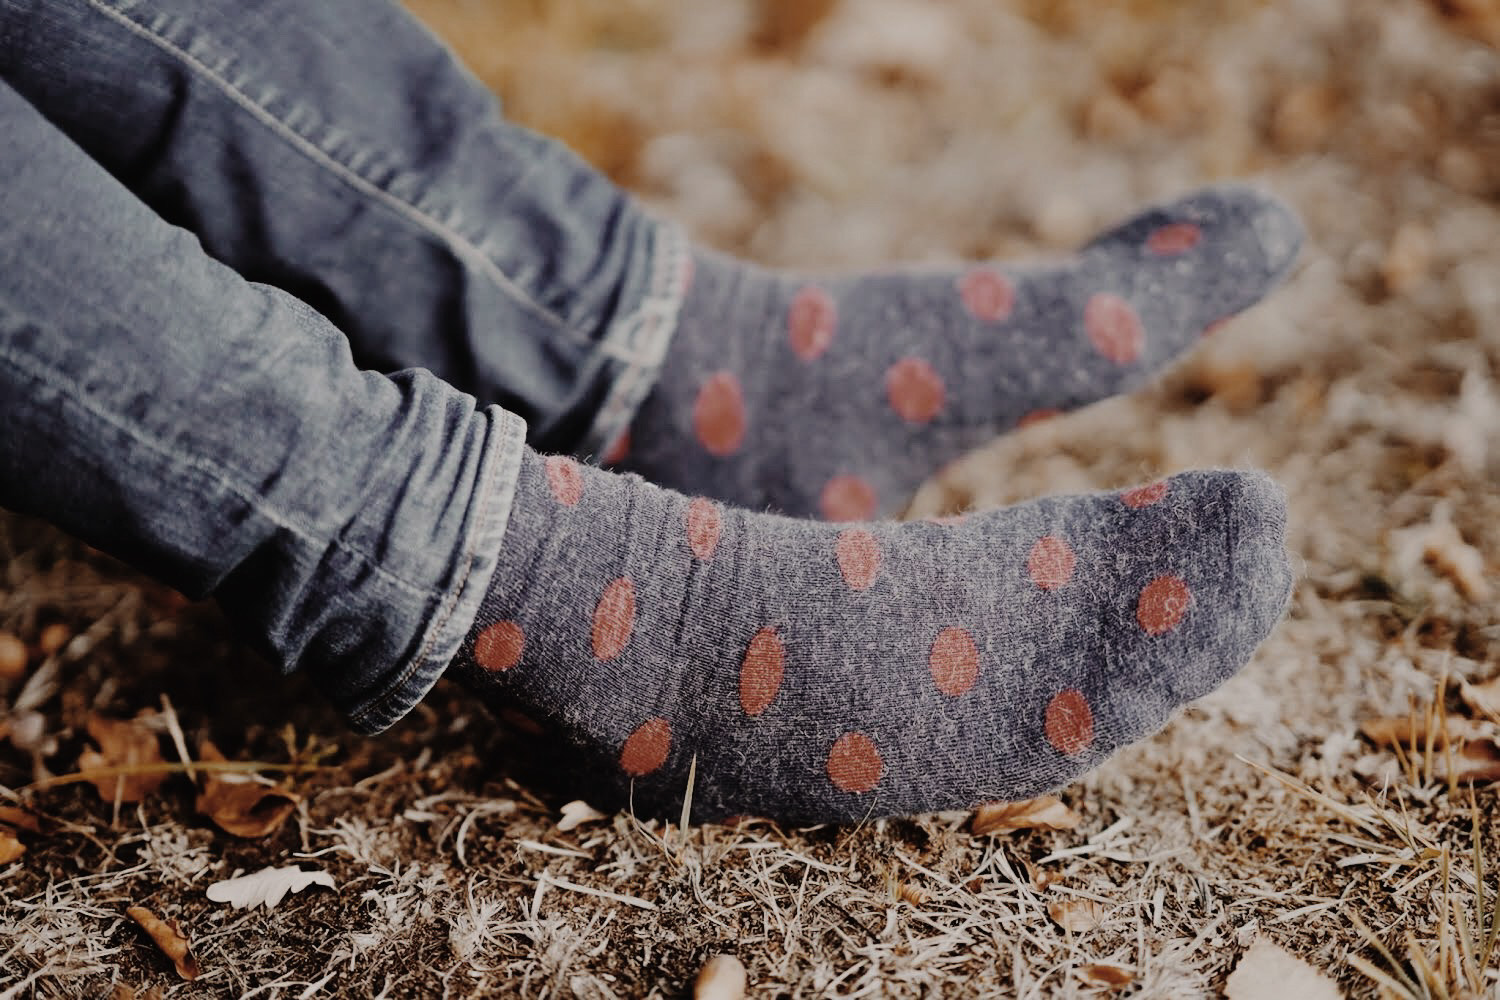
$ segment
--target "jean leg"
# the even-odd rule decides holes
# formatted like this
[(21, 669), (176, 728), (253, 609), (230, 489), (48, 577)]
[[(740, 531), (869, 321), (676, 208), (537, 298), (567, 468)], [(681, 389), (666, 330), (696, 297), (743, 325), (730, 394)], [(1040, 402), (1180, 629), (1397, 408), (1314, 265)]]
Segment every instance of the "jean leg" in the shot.
[(40, 516), (194, 596), (211, 594), (282, 669), (305, 668), (361, 731), (376, 731), (395, 721), (425, 693), (457, 650), (489, 582), (508, 515), (525, 438), (521, 419), (476, 402), (422, 370), (387, 376), (357, 370), (344, 337), (320, 314), (280, 289), (250, 283), (203, 252), (192, 234), (163, 222), (7, 86), (0, 84), (0, 219), (0, 488), (0, 505)]
[(686, 245), (677, 230), (649, 220), (621, 191), (558, 144), (502, 120), (497, 102), (440, 43), (393, 1), (368, 0), (0, 0), (0, 75), (165, 219), (196, 232), (209, 253), (251, 279), (287, 289), (329, 317), (351, 340), (361, 362), (384, 370), (420, 366), (527, 419), (533, 443), (544, 450), (597, 453), (621, 431), (653, 383), (686, 285)]

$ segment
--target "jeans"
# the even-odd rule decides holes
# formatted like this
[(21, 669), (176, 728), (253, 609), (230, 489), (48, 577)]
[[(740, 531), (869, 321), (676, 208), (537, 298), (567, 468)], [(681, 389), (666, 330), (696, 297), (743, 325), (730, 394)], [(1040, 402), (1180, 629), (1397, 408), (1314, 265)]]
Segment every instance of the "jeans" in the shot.
[(211, 595), (279, 668), (306, 670), (360, 732), (378, 732), (404, 715), (434, 684), (468, 632), (502, 543), (523, 446), (594, 455), (619, 434), (653, 384), (684, 292), (686, 245), (678, 230), (649, 219), (618, 190), (556, 144), (503, 121), (494, 99), (397, 5), (364, 0), (0, 0), (0, 437), (0, 506), (38, 515), (193, 596)]

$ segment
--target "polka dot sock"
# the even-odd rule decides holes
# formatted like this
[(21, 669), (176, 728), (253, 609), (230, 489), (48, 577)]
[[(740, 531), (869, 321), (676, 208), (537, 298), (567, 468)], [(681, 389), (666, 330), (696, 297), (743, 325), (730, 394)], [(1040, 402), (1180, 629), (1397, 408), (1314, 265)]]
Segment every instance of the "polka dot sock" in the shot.
[(1281, 491), (1262, 474), (1193, 472), (1125, 492), (1052, 498), (953, 520), (832, 525), (730, 508), (559, 458), (527, 452), (496, 576), (453, 672), (499, 708), (515, 708), (564, 735), (583, 755), (576, 782), (626, 792), (643, 812), (670, 814), (679, 808), (696, 757), (693, 815), (702, 820), (747, 813), (799, 821), (846, 821), (1029, 797), (1061, 786), (1162, 725), (1177, 705), (1211, 691), (1244, 663), (1284, 610), (1290, 585)]
[(1076, 255), (1048, 265), (1012, 267), (984, 265), (960, 271), (906, 271), (820, 279), (770, 272), (707, 251), (696, 251), (690, 288), (658, 383), (627, 432), (604, 457), (607, 463), (667, 486), (745, 506), (839, 521), (894, 515), (931, 471), (999, 432), (1130, 389), (1164, 366), (1216, 324), (1258, 302), (1287, 272), (1301, 243), (1301, 227), (1287, 207), (1247, 187), (1216, 187), (1146, 212), (1100, 237)]

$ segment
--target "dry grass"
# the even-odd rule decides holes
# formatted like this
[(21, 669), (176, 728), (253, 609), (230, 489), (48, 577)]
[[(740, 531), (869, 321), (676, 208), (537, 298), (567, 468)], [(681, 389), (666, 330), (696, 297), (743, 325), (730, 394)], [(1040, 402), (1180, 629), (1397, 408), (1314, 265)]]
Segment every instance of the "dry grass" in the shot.
[[(1500, 630), (1488, 587), (1500, 550), (1500, 212), (1500, 73), (1487, 4), (1383, 0), (1061, 3), (1004, 0), (672, 3), (668, 0), (421, 0), (412, 6), (454, 39), (519, 119), (560, 135), (706, 240), (775, 264), (831, 266), (1043, 252), (1069, 245), (1140, 201), (1223, 176), (1255, 174), (1300, 206), (1314, 234), (1298, 276), (1276, 301), (1217, 334), (1192, 360), (1146, 392), (1014, 435), (952, 468), (917, 499), (920, 513), (1129, 482), (1195, 465), (1258, 464), (1287, 485), (1302, 577), (1290, 616), (1241, 676), (1062, 795), (1084, 820), (1076, 830), (973, 837), (959, 813), (838, 828), (668, 827), (619, 816), (558, 830), (567, 787), (532, 773), (539, 752), (444, 686), (412, 717), (378, 740), (356, 740), (296, 681), (280, 682), (239, 648), (211, 608), (191, 607), (33, 521), (0, 519), (0, 627), (33, 642), (53, 622), (76, 636), (9, 683), (0, 783), (10, 790), (75, 767), (90, 711), (126, 717), (170, 698), (187, 747), (206, 733), (234, 760), (290, 761), (281, 726), (336, 753), (294, 780), (304, 800), (280, 832), (251, 842), (225, 837), (194, 813), (189, 779), (176, 776), (142, 805), (116, 807), (82, 784), (30, 795), (47, 817), (20, 860), (1, 869), (0, 998), (98, 996), (157, 983), (173, 996), (680, 996), (708, 955), (738, 954), (758, 996), (1102, 996), (1119, 987), (1141, 998), (1214, 996), (1251, 940), (1266, 935), (1362, 996), (1497, 997), (1495, 792), (1450, 786), (1422, 753), (1400, 761), (1358, 736), (1359, 721), (1457, 697), (1438, 682), (1493, 676)], [(270, 910), (235, 911), (206, 900), (204, 886), (235, 872), (300, 862), (333, 873), (338, 891), (311, 889)], [(204, 972), (187, 985), (124, 914), (135, 903), (181, 923)], [(1065, 931), (1048, 913), (1071, 914), (1085, 930)]]

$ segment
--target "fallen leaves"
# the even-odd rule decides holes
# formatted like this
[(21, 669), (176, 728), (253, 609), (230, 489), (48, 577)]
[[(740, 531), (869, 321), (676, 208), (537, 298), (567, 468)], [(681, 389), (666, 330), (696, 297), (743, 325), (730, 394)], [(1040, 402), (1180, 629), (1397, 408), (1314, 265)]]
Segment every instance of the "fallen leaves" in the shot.
[(1134, 981), (1134, 975), (1131, 971), (1117, 966), (1097, 963), (1085, 966), (1080, 971), (1082, 978), (1092, 985), (1114, 990), (1121, 989)]
[(1258, 939), (1250, 947), (1226, 982), (1225, 993), (1227, 1000), (1342, 1000), (1343, 996), (1334, 981), (1306, 962), (1292, 955), (1277, 945), (1265, 939)]
[(26, 848), (19, 840), (13, 831), (0, 827), (0, 864), (8, 864), (20, 858), (25, 852)]
[(976, 835), (1032, 829), (1069, 830), (1077, 828), (1082, 818), (1053, 795), (1018, 802), (994, 802), (981, 805), (975, 811), (971, 825), (971, 832)]
[(0, 632), (0, 681), (13, 681), (24, 675), (27, 664), (27, 650), (24, 642), (16, 636), (7, 632)]
[[(202, 774), (202, 788), (196, 800), (196, 809), (226, 833), (243, 838), (253, 838), (266, 836), (278, 829), (295, 810), (301, 798), (285, 784), (267, 785), (254, 775), (211, 771)], [(205, 739), (200, 743), (199, 759), (206, 762), (224, 762), (226, 758), (211, 741)]]
[(1108, 915), (1108, 909), (1105, 904), (1089, 899), (1067, 899), (1046, 904), (1049, 917), (1063, 929), (1072, 932), (1084, 932), (1093, 930), (1102, 924)]
[(567, 803), (561, 807), (562, 817), (557, 824), (557, 830), (561, 832), (568, 832), (583, 824), (595, 822), (607, 819), (608, 815), (595, 809), (585, 801), (575, 800)]
[(164, 921), (143, 906), (131, 906), (126, 912), (150, 937), (160, 950), (173, 962), (177, 972), (185, 980), (195, 980), (200, 973), (197, 961), (193, 955), (188, 941), (176, 921)]
[(263, 904), (269, 910), (279, 904), (288, 893), (297, 893), (312, 885), (320, 885), (333, 889), (337, 888), (332, 875), (323, 871), (308, 872), (294, 866), (278, 868), (267, 867), (250, 874), (214, 883), (207, 888), (207, 896), (211, 901), (230, 904), (237, 909), (248, 908)]
[(145, 725), (142, 719), (117, 720), (91, 714), (86, 723), (87, 732), (98, 746), (98, 750), (86, 749), (79, 757), (79, 769), (105, 802), (128, 803), (139, 802), (159, 789), (169, 775), (158, 767), (164, 763), (156, 733)]
[[(1427, 777), (1453, 782), (1480, 782), (1500, 780), (1500, 723), (1437, 711), (1435, 706), (1425, 713), (1414, 710), (1406, 716), (1377, 718), (1365, 721), (1360, 727), (1362, 734), (1379, 748), (1395, 751), (1410, 778), (1420, 772)], [(1492, 704), (1497, 695), (1494, 680), (1482, 685), (1462, 685), (1461, 694), (1469, 706)]]
[(736, 957), (726, 954), (718, 954), (709, 959), (696, 977), (693, 994), (694, 1000), (740, 1000), (744, 997), (747, 983), (747, 972), (744, 966)]

